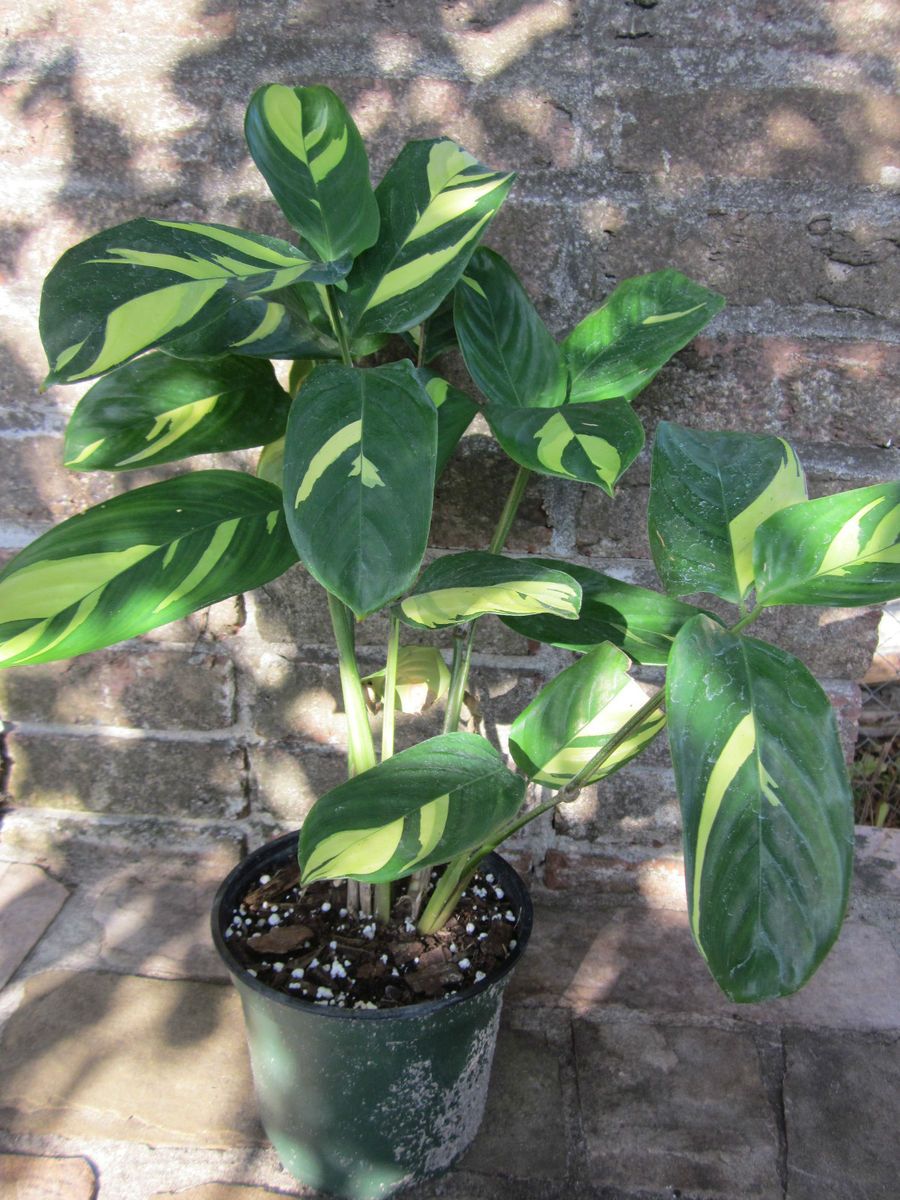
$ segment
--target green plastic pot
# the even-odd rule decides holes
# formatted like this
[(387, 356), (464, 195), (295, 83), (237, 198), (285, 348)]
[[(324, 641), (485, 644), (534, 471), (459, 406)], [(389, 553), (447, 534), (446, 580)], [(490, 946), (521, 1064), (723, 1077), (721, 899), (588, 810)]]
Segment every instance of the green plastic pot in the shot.
[(272, 874), (295, 859), (298, 834), (292, 833), (267, 844), (246, 858), (225, 880), (214, 899), (212, 937), (241, 997), (261, 1121), (286, 1170), (300, 1182), (354, 1200), (372, 1200), (447, 1170), (468, 1148), (478, 1129), (484, 1109), (504, 989), (530, 935), (533, 909), (525, 886), (512, 867), (496, 854), (486, 858), (483, 869), (493, 873), (503, 888), (509, 908), (517, 913), (516, 948), (500, 968), (483, 980), (450, 997), (396, 1009), (352, 1010), (317, 1005), (273, 990), (241, 968), (223, 935), (246, 890), (264, 873)]

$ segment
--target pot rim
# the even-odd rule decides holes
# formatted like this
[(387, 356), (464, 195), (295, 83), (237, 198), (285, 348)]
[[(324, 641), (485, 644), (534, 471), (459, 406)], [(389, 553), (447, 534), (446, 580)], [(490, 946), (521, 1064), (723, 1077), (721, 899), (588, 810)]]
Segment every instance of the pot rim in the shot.
[(212, 904), (211, 923), (212, 939), (219, 955), (236, 985), (247, 987), (272, 1001), (307, 1014), (336, 1019), (385, 1020), (408, 1020), (425, 1017), (478, 996), (499, 982), (513, 969), (527, 946), (533, 923), (533, 907), (530, 895), (521, 877), (508, 861), (493, 851), (482, 860), (482, 866), (508, 873), (516, 883), (516, 895), (508, 897), (517, 905), (516, 946), (502, 964), (477, 983), (472, 983), (453, 995), (388, 1009), (357, 1009), (315, 1004), (270, 987), (238, 964), (222, 931), (221, 915), (228, 893), (235, 891), (249, 880), (244, 878), (264, 869), (261, 863), (283, 857), (283, 851), (293, 849), (299, 838), (299, 830), (283, 835), (257, 848), (238, 863), (220, 884)]

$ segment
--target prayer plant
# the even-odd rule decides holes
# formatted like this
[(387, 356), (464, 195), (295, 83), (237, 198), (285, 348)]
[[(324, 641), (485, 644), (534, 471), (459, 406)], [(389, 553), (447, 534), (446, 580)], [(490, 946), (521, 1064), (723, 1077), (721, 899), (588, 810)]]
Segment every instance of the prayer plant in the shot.
[[(252, 96), (245, 121), (249, 150), (297, 237), (296, 244), (216, 224), (139, 218), (94, 236), (64, 254), (45, 282), (40, 321), (53, 384), (98, 378), (76, 408), (65, 437), (65, 464), (77, 471), (145, 468), (197, 455), (263, 446), (257, 474), (203, 469), (137, 488), (65, 521), (18, 554), (0, 575), (0, 664), (8, 666), (72, 657), (126, 639), (273, 579), (300, 560), (326, 591), (334, 627), (349, 737), (349, 780), (319, 799), (303, 824), (299, 850), (303, 882), (346, 877), (359, 902), (386, 920), (401, 879), (424, 932), (441, 926), (481, 857), (526, 823), (627, 763), (667, 725), (683, 816), (688, 903), (694, 939), (719, 985), (736, 1001), (788, 994), (806, 982), (838, 934), (847, 899), (853, 828), (847, 777), (832, 712), (823, 691), (800, 660), (743, 632), (772, 604), (871, 605), (900, 593), (900, 483), (809, 500), (796, 453), (780, 438), (659, 425), (653, 454), (648, 538), (665, 593), (636, 587), (581, 565), (500, 553), (532, 472), (598, 487), (610, 494), (645, 442), (631, 401), (723, 305), (722, 298), (671, 269), (627, 280), (558, 344), (503, 257), (477, 246), (513, 183), (446, 138), (410, 142), (373, 191), (363, 140), (343, 104), (328, 88), (269, 85)], [(442, 555), (423, 569), (436, 481), (478, 407), (425, 364), (456, 343), (484, 400), (482, 413), (519, 472), (488, 550)], [(535, 640), (578, 655), (511, 724), (509, 744), (516, 771), (486, 739), (458, 729), (476, 624), (488, 614)], [(384, 698), (382, 745), (377, 754), (354, 650), (354, 620), (385, 609), (390, 617), (385, 670), (371, 681)], [(444, 732), (394, 755), (394, 713), (415, 686), (447, 699)], [(400, 645), (403, 628), (457, 628), (450, 669), (436, 648)], [(651, 698), (629, 673), (632, 663), (666, 668), (666, 686)], [(735, 606), (731, 623), (677, 598), (707, 592)], [(416, 358), (359, 365), (398, 333)], [(276, 379), (270, 359), (292, 360), (289, 392)], [(542, 790), (539, 802), (524, 808), (527, 780)]]

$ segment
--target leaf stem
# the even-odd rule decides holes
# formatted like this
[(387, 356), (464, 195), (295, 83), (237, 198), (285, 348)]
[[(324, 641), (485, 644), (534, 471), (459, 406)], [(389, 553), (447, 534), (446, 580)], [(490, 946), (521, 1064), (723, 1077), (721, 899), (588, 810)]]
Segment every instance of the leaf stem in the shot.
[[(348, 608), (336, 597), (326, 590), (327, 599), (338, 652), (340, 680), (348, 730), (348, 775), (352, 777), (374, 766), (376, 762), (375, 749), (363, 689), (355, 656), (353, 618)], [(361, 910), (368, 913), (372, 906), (372, 890), (370, 886), (348, 881), (347, 906), (351, 911)]]
[(426, 337), (427, 335), (426, 323), (424, 321), (418, 326), (419, 338), (417, 349), (416, 367), (421, 368), (425, 365)]
[(330, 318), (340, 349), (342, 362), (346, 366), (353, 366), (349, 343), (336, 295), (334, 285), (326, 285), (326, 292), (328, 300)]
[(757, 603), (750, 611), (746, 613), (733, 625), (729, 627), (728, 632), (733, 633), (738, 633), (751, 624), (760, 616), (764, 608), (762, 604)]
[(332, 593), (327, 592), (328, 605), (338, 652), (340, 680), (348, 726), (349, 762), (349, 773), (351, 777), (376, 765), (376, 756), (364, 693), (355, 656), (352, 616), (348, 608)]
[(396, 696), (400, 635), (400, 622), (395, 608), (389, 614), (389, 629), (384, 686), (382, 737), (381, 756), (383, 762), (394, 754)]
[(528, 468), (519, 466), (517, 473), (501, 514), (491, 542), (489, 548), (489, 553), (499, 553), (506, 541), (526, 488), (532, 473)]
[[(474, 640), (478, 617), (464, 625), (459, 625), (454, 632), (451, 676), (442, 733), (457, 732), (471, 665)], [(440, 927), (449, 917), (465, 884), (459, 882), (451, 888), (451, 880), (465, 867), (466, 856), (459, 856), (448, 864), (418, 923), (420, 932), (429, 932)], [(489, 553), (499, 553), (505, 543), (532, 472), (520, 465), (508, 495), (489, 546)], [(414, 919), (418, 912), (430, 874), (427, 868), (414, 874), (409, 893), (412, 899)]]
[[(396, 611), (391, 609), (384, 684), (384, 691), (381, 757), (383, 762), (394, 754), (396, 693), (400, 637), (400, 622)], [(390, 882), (375, 884), (375, 918), (383, 924), (390, 919), (393, 902), (392, 886)]]

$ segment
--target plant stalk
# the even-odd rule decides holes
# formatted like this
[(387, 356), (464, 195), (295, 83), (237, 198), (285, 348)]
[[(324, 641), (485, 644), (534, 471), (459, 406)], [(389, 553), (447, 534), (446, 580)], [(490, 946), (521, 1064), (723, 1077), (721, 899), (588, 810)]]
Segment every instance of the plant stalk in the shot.
[[(396, 610), (391, 610), (384, 685), (384, 690), (381, 761), (385, 761), (394, 754), (396, 695), (400, 636), (400, 622)], [(392, 886), (390, 882), (375, 884), (375, 915), (378, 922), (385, 923), (390, 920), (393, 903)]]
[(333, 285), (326, 285), (326, 292), (328, 299), (330, 321), (334, 329), (341, 353), (341, 358), (344, 365), (352, 367), (353, 363), (348, 338), (337, 300), (335, 289)]
[[(348, 608), (333, 594), (326, 591), (327, 599), (338, 652), (340, 680), (348, 730), (348, 773), (350, 778), (376, 765), (376, 754), (362, 685), (355, 656), (353, 618)], [(359, 910), (368, 915), (372, 910), (372, 886), (347, 880), (347, 908), (352, 912)]]

